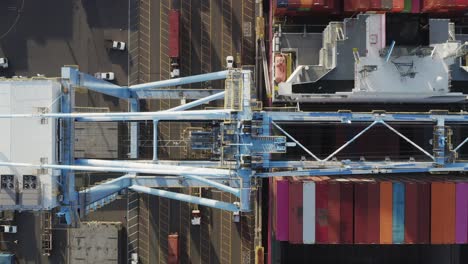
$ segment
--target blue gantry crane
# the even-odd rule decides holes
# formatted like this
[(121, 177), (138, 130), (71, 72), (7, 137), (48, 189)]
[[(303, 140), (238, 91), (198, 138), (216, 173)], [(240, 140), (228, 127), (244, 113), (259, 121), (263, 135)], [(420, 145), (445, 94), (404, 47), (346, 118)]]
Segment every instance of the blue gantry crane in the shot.
[[(252, 210), (251, 195), (260, 178), (282, 176), (336, 175), (394, 173), (428, 173), (461, 172), (468, 170), (468, 162), (459, 159), (457, 152), (468, 141), (468, 137), (460, 142), (451, 142), (450, 124), (468, 124), (468, 114), (464, 112), (452, 113), (437, 111), (426, 113), (388, 113), (381, 111), (366, 113), (354, 113), (349, 111), (327, 112), (304, 112), (297, 109), (293, 112), (263, 110), (255, 97), (255, 88), (250, 70), (235, 69), (123, 87), (95, 78), (72, 67), (63, 67), (61, 79), (60, 106), (57, 111), (30, 113), (0, 113), (0, 120), (56, 120), (58, 135), (55, 161), (44, 160), (40, 163), (22, 163), (15, 160), (0, 158), (0, 166), (14, 168), (25, 167), (56, 171), (62, 195), (57, 203), (60, 215), (64, 215), (68, 223), (72, 224), (89, 211), (112, 200), (121, 190), (125, 189), (235, 212), (247, 212)], [(107, 121), (130, 122), (130, 160), (75, 159), (74, 154), (74, 125), (78, 122), (103, 122)], [(429, 158), (429, 161), (393, 161), (337, 160), (336, 155), (367, 132), (377, 126), (382, 126), (393, 132)], [(324, 158), (312, 152), (284, 128), (288, 123), (302, 123), (312, 126), (327, 123), (334, 123), (344, 127), (354, 123), (367, 124), (365, 128)], [(211, 150), (211, 156), (205, 160), (159, 160), (158, 155), (158, 121), (204, 121), (210, 124), (208, 129), (195, 129), (184, 135), (192, 148)], [(74, 91), (80, 87), (128, 100), (131, 112), (95, 113), (73, 113)], [(393, 123), (430, 124), (434, 126), (434, 138), (431, 150), (423, 148), (392, 126)], [(191, 187), (207, 186), (232, 194), (238, 198), (238, 202), (232, 203), (163, 190), (159, 187)], [(122, 173), (121, 176), (78, 192), (75, 187), (75, 171), (108, 172)], [(138, 159), (138, 143), (139, 133), (137, 121), (150, 121), (154, 123), (153, 138), (153, 158), (149, 160)], [(164, 111), (150, 112), (139, 112), (139, 100), (149, 98), (186, 98), (193, 101)], [(287, 153), (292, 146), (302, 148), (310, 157), (302, 160), (272, 159), (271, 153)], [(182, 89), (182, 84), (225, 79), (225, 89)], [(224, 99), (223, 109), (195, 110), (191, 109), (214, 100)]]

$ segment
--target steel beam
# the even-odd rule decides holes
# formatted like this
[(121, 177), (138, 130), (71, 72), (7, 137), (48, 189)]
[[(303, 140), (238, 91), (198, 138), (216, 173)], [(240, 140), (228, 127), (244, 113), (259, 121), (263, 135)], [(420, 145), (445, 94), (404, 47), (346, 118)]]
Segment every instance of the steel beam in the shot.
[(157, 134), (158, 126), (158, 120), (154, 120), (153, 123), (153, 161), (157, 161), (158, 159), (158, 132)]
[(165, 171), (164, 175), (183, 175), (184, 173), (188, 173), (193, 175), (204, 176), (231, 177), (235, 174), (232, 170), (224, 169), (206, 168), (196, 167), (195, 163), (193, 167), (191, 166), (184, 166), (168, 164), (148, 163), (134, 162), (130, 161), (112, 160), (86, 159), (77, 159), (75, 162), (76, 165), (86, 166), (87, 167), (91, 166), (104, 167), (117, 168), (161, 170)]
[(108, 181), (95, 186), (93, 186), (79, 192), (80, 198), (81, 206), (86, 206), (102, 199), (132, 185), (132, 179), (136, 176), (133, 174), (128, 174)]
[[(114, 172), (136, 173), (140, 173), (162, 175), (173, 175), (185, 177), (208, 185), (233, 194), (239, 197), (241, 192), (237, 189), (236, 189), (209, 179), (203, 176), (216, 177), (226, 177), (230, 175), (231, 171), (225, 170), (203, 168), (185, 167), (175, 166), (159, 165), (155, 164), (149, 168), (140, 167), (136, 166), (132, 167), (120, 167), (117, 165), (116, 167), (94, 166), (66, 165), (44, 164), (34, 165), (36, 164), (20, 163), (0, 162), (0, 166), (21, 167), (31, 167), (47, 169), (77, 170), (82, 171)], [(140, 166), (143, 164), (137, 164)]]
[(216, 100), (224, 98), (225, 94), (224, 90), (223, 92), (218, 93), (210, 96), (193, 101), (167, 110), (165, 111), (171, 111), (169, 112), (177, 111), (181, 111), (189, 109), (206, 103)]
[(82, 87), (101, 93), (105, 94), (124, 99), (130, 98), (131, 96), (130, 90), (126, 87), (122, 87), (100, 79), (95, 78), (95, 77), (85, 73), (79, 72), (79, 70), (75, 68), (69, 67), (62, 67), (62, 79), (73, 74), (80, 76), (76, 81), (72, 83), (75, 87)]
[(446, 122), (459, 122), (468, 123), (468, 113), (440, 115), (425, 113), (362, 113), (338, 112), (261, 112), (256, 115), (265, 115), (275, 122), (339, 122), (343, 123), (356, 122), (372, 122), (377, 120), (381, 120), (387, 122), (419, 122), (428, 123), (426, 122), (436, 123), (438, 119), (442, 119)]
[(140, 90), (135, 93), (137, 98), (142, 99), (159, 99), (163, 100), (178, 99), (184, 98), (188, 100), (195, 100), (207, 97), (224, 91), (224, 89), (156, 89), (152, 90)]
[(238, 212), (239, 208), (235, 205), (230, 203), (223, 202), (216, 200), (199, 197), (178, 193), (166, 191), (158, 189), (155, 189), (143, 186), (133, 185), (128, 188), (137, 192), (145, 193), (162, 197), (176, 200), (200, 205), (223, 210), (234, 212)]
[[(133, 184), (149, 187), (157, 188), (161, 187), (162, 188), (209, 188), (213, 186), (206, 184), (204, 184), (198, 181), (187, 178), (175, 176), (144, 176), (140, 175), (133, 179)], [(240, 181), (238, 178), (222, 177), (205, 177), (205, 178), (215, 182), (221, 183), (229, 186), (233, 188), (240, 188)]]
[(76, 121), (81, 121), (85, 122), (94, 121), (133, 121), (156, 120), (175, 120), (173, 121), (182, 120), (220, 120), (229, 119), (232, 110), (226, 109), (222, 109), (220, 110), (203, 110), (181, 111), (177, 111), (169, 112), (165, 111), (151, 112), (133, 112), (111, 113), (57, 113), (35, 114), (20, 114), (0, 115), (0, 118), (53, 118), (76, 119)]
[(466, 138), (465, 139), (465, 140), (460, 143), (453, 151), (455, 151), (455, 152), (459, 150), (457, 149), (459, 149), (465, 144), (468, 142), (468, 137)]
[[(74, 103), (74, 87), (79, 81), (78, 71), (76, 69), (63, 67), (61, 74), (63, 79), (62, 84), (65, 88), (61, 97), (61, 113), (69, 114), (73, 111)], [(60, 124), (61, 136), (60, 143), (61, 157), (57, 157), (57, 159), (61, 159), (63, 164), (72, 165), (74, 161), (74, 124), (72, 120), (64, 120)], [(78, 197), (75, 188), (75, 175), (73, 171), (63, 168), (61, 175), (61, 182), (64, 187), (64, 203), (71, 206), (75, 204)], [(75, 219), (72, 215), (70, 219)]]
[[(138, 144), (139, 130), (139, 126), (137, 122), (133, 122), (129, 124), (130, 126), (130, 149), (129, 158), (135, 159), (138, 158), (139, 148)], [(130, 110), (130, 112), (139, 112), (140, 108), (139, 100), (137, 99), (133, 99), (133, 98), (129, 100)]]
[(177, 78), (165, 80), (142, 84), (133, 85), (128, 88), (133, 91), (145, 90), (150, 89), (161, 88), (174, 86), (178, 86), (186, 84), (201, 82), (210, 81), (215, 80), (226, 79), (229, 71), (225, 70), (227, 71), (222, 71), (190, 76)]
[(369, 162), (362, 166), (345, 166), (339, 167), (335, 166), (331, 167), (325, 167), (314, 169), (289, 170), (272, 172), (258, 173), (254, 176), (261, 177), (300, 176), (316, 176), (339, 175), (377, 174), (385, 174), (408, 173), (430, 173), (453, 172), (462, 172), (468, 170), (468, 163), (457, 163), (447, 164), (443, 167), (437, 167), (432, 163), (428, 163), (428, 165), (413, 163), (409, 163), (405, 166), (388, 165), (380, 162)]

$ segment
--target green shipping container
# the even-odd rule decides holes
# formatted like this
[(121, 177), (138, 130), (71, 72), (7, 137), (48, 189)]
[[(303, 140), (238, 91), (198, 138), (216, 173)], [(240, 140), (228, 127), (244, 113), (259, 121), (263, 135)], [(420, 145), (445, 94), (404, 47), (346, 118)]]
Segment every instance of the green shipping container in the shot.
[(404, 7), (403, 13), (404, 11), (404, 13), (408, 13), (412, 11), (412, 4), (413, 0), (405, 0)]

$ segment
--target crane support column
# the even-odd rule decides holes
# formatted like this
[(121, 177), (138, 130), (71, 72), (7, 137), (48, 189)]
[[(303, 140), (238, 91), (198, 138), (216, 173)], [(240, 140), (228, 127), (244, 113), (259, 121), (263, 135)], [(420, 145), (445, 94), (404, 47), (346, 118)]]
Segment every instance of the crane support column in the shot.
[(451, 132), (450, 128), (445, 126), (445, 121), (442, 117), (437, 119), (437, 124), (434, 128), (433, 149), (435, 162), (436, 167), (441, 167), (445, 166), (448, 162), (450, 155), (446, 155), (451, 151), (452, 146), (451, 145)]
[[(133, 159), (137, 159), (139, 150), (138, 147), (138, 139), (139, 129), (138, 122), (131, 122), (130, 125), (130, 149), (129, 158)], [(135, 98), (133, 98), (129, 100), (130, 107), (130, 111), (133, 112), (139, 112), (140, 109), (139, 100)]]
[(251, 176), (252, 172), (251, 170), (241, 169), (243, 170), (239, 170), (239, 176), (241, 179), (240, 201), (240, 211), (245, 212), (249, 212), (252, 210), (251, 207)]

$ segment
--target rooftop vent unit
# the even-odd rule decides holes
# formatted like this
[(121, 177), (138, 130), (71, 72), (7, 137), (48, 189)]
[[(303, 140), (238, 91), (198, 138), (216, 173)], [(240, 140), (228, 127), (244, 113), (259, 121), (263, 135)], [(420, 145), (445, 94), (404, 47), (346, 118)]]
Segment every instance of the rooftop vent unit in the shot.
[(1, 189), (14, 189), (15, 186), (14, 181), (14, 175), (1, 175), (0, 186)]
[(33, 175), (23, 175), (23, 189), (37, 189), (37, 176)]

